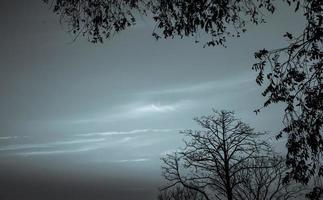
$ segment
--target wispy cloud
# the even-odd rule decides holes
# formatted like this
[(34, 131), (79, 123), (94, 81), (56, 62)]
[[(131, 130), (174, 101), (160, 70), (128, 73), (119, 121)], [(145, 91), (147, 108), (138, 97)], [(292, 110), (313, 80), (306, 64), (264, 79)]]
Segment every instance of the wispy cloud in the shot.
[(151, 104), (149, 105), (145, 105), (141, 107), (135, 109), (134, 112), (171, 112), (176, 110), (177, 106), (171, 105), (165, 105), (155, 104)]
[(148, 117), (153, 117), (151, 116), (157, 117), (162, 114), (166, 114), (175, 112), (192, 107), (193, 101), (185, 99), (186, 100), (179, 100), (172, 103), (163, 103), (159, 101), (138, 101), (131, 103), (123, 105), (118, 106), (115, 110), (99, 113), (95, 116), (87, 118), (81, 119), (75, 119), (63, 121), (57, 121), (57, 123), (70, 124), (76, 124), (99, 123), (109, 123), (116, 122), (122, 120), (134, 119)]
[(105, 141), (107, 140), (104, 138), (98, 138), (96, 139), (81, 139), (66, 141), (61, 141), (49, 143), (49, 144), (53, 146), (62, 145), (80, 144), (89, 143), (95, 143)]
[[(47, 155), (64, 154), (82, 152), (90, 151), (99, 149), (109, 147), (120, 145), (127, 144), (127, 146), (135, 147), (144, 146), (150, 145), (156, 142), (155, 140), (148, 140), (136, 141), (135, 144), (128, 143), (136, 138), (130, 136), (135, 134), (156, 133), (161, 133), (176, 132), (180, 129), (133, 129), (135, 130), (123, 131), (97, 132), (73, 135), (78, 137), (78, 138), (67, 140), (55, 141), (42, 143), (24, 144), (13, 144), (2, 146), (0, 148), (0, 152), (7, 154), (25, 156), (36, 156)], [(123, 137), (121, 138), (110, 140), (103, 136), (110, 136), (113, 135), (123, 135)], [(132, 160), (127, 160), (129, 162), (136, 162), (145, 161), (142, 159), (136, 159)], [(119, 162), (127, 162), (123, 160)], [(84, 137), (86, 138), (79, 138)]]
[(66, 145), (82, 144), (93, 143), (102, 142), (106, 140), (105, 138), (99, 138), (95, 139), (81, 139), (66, 141), (57, 141), (48, 143), (34, 144), (14, 144), (1, 147), (0, 146), (0, 151), (5, 151), (20, 150), (26, 149), (45, 148), (51, 148), (59, 146)]
[(136, 130), (124, 131), (117, 131), (99, 132), (87, 133), (81, 134), (77, 134), (77, 136), (89, 137), (90, 136), (102, 136), (119, 135), (130, 135), (134, 134), (151, 133), (163, 133), (172, 132), (176, 132), (182, 129), (134, 129)]
[[(73, 124), (102, 123), (111, 123), (124, 120), (153, 117), (158, 117), (162, 115), (179, 113), (183, 111), (191, 109), (201, 105), (201, 95), (197, 94), (208, 92), (211, 94), (221, 94), (221, 98), (228, 97), (223, 93), (235, 94), (241, 92), (238, 90), (251, 90), (255, 89), (253, 82), (254, 82), (254, 78), (249, 74), (242, 74), (238, 76), (214, 81), (207, 81), (194, 84), (190, 84), (179, 86), (172, 85), (165, 88), (156, 88), (155, 90), (145, 91), (133, 94), (133, 98), (138, 100), (126, 104), (117, 106), (112, 110), (98, 113), (92, 117), (81, 119), (74, 119), (62, 122), (62, 123)], [(166, 102), (165, 99), (169, 99), (171, 96), (172, 102)], [(211, 97), (214, 98), (214, 95)]]
[(91, 146), (79, 147), (74, 149), (64, 150), (46, 150), (34, 151), (20, 152), (16, 153), (16, 155), (27, 156), (37, 156), (46, 155), (61, 154), (74, 153), (90, 151), (100, 149), (104, 147), (105, 146), (98, 146), (100, 145), (93, 146), (93, 145)]
[(17, 136), (2, 136), (1, 138), (0, 136), (0, 140), (7, 140), (12, 139), (16, 139), (19, 137)]
[(125, 143), (131, 140), (133, 138), (131, 137), (126, 137), (122, 139), (118, 142), (121, 143)]
[(127, 110), (126, 115), (127, 117), (134, 118), (135, 118), (154, 115), (159, 116), (159, 114), (163, 114), (170, 113), (177, 111), (183, 110), (183, 109), (191, 107), (192, 101), (188, 100), (179, 100), (172, 103), (163, 103), (158, 101), (146, 102), (140, 102), (131, 104), (124, 106), (124, 109)]
[(149, 161), (149, 159), (145, 158), (139, 158), (135, 159), (131, 159), (117, 160), (113, 162), (119, 163), (134, 162), (142, 162)]
[(22, 138), (27, 138), (31, 136), (0, 136), (0, 140), (12, 140)]
[(188, 85), (182, 86), (174, 86), (157, 90), (147, 91), (139, 93), (139, 94), (150, 95), (162, 95), (173, 94), (190, 93), (203, 92), (211, 90), (220, 89), (227, 89), (234, 88), (238, 85), (246, 84), (254, 82), (254, 81), (253, 77), (245, 74), (244, 74), (240, 76), (227, 79), (223, 79), (215, 81), (208, 81), (195, 84)]

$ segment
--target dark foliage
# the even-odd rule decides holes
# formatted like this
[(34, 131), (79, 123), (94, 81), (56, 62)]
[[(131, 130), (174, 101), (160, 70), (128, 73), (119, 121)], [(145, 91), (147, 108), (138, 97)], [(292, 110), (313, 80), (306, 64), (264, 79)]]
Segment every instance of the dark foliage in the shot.
[[(294, 37), (290, 32), (283, 35), (289, 40), (290, 46), (283, 48), (269, 51), (265, 49), (258, 51), (254, 56), (260, 61), (254, 65), (253, 69), (259, 72), (257, 79), (257, 84), (262, 85), (266, 82), (266, 86), (263, 95), (266, 99), (264, 107), (268, 106), (273, 103), (282, 102), (286, 104), (284, 122), (285, 127), (277, 136), (278, 139), (287, 133), (288, 138), (287, 143), (288, 153), (286, 159), (286, 163), (290, 170), (285, 181), (292, 179), (302, 183), (307, 183), (314, 176), (323, 176), (323, 167), (321, 163), (323, 147), (322, 129), (323, 115), (323, 87), (322, 59), (323, 55), (322, 48), (323, 33), (322, 24), (322, 17), (323, 5), (322, 1), (313, 0), (311, 1), (303, 1), (301, 5), (308, 24), (300, 36)], [(299, 0), (296, 6), (300, 6)]]
[(320, 198), (323, 194), (323, 190), (322, 187), (314, 187), (312, 191), (310, 193), (306, 194), (306, 197), (309, 199), (314, 200), (318, 200), (322, 199)]
[[(246, 24), (249, 22), (257, 24), (263, 22), (262, 14), (259, 9), (262, 8), (272, 13), (276, 10), (274, 6), (269, 0), (221, 0), (217, 1), (203, 0), (194, 1), (182, 0), (168, 1), (170, 0), (42, 0), (46, 3), (50, 4), (54, 13), (58, 14), (62, 23), (66, 24), (69, 30), (77, 36), (81, 34), (87, 37), (89, 41), (96, 43), (103, 42), (103, 39), (111, 37), (115, 33), (123, 30), (130, 26), (135, 25), (136, 19), (139, 15), (146, 15), (149, 11), (156, 23), (156, 32), (152, 33), (156, 39), (163, 37), (165, 38), (178, 36), (195, 36), (197, 40), (200, 32), (204, 32), (211, 36), (210, 40), (205, 44), (210, 45), (225, 45), (226, 37), (239, 37), (241, 33), (246, 31)], [(159, 35), (157, 30), (161, 30)]]
[(201, 34), (205, 34), (210, 37), (206, 44), (207, 46), (225, 45), (226, 37), (239, 37), (241, 33), (246, 32), (246, 24), (249, 22), (256, 24), (263, 22), (262, 14), (259, 9), (262, 7), (266, 10), (272, 13), (274, 12), (275, 8), (271, 2), (267, 0), (239, 0), (241, 1), (233, 0), (219, 0), (215, 1), (209, 0), (178, 0), (174, 1), (160, 0), (153, 6), (154, 20), (156, 21), (156, 25), (161, 31), (162, 36), (154, 32), (156, 39), (162, 37), (166, 38), (178, 36), (182, 37), (187, 36), (195, 36), (197, 43), (200, 35)]
[(66, 24), (69, 31), (76, 35), (75, 40), (80, 34), (86, 37), (90, 41), (94, 43), (100, 42), (102, 43), (104, 39), (112, 37), (115, 33), (123, 30), (135, 24), (135, 14), (145, 14), (147, 8), (149, 8), (149, 4), (139, 0), (42, 0), (46, 3), (50, 4), (54, 13), (59, 14), (61, 23)]

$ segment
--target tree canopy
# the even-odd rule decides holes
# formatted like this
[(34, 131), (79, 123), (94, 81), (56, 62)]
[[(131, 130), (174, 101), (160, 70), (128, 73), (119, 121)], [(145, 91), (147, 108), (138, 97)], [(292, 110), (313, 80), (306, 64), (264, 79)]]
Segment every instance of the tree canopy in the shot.
[[(285, 47), (271, 50), (263, 49), (255, 53), (255, 57), (259, 62), (255, 63), (252, 68), (258, 73), (256, 80), (259, 85), (264, 85), (264, 107), (270, 106), (272, 103), (285, 102), (284, 127), (276, 137), (279, 138), (286, 134), (288, 139), (286, 144), (288, 151), (286, 159), (286, 163), (289, 168), (285, 181), (292, 179), (306, 184), (314, 176), (323, 176), (323, 167), (321, 162), (323, 149), (322, 127), (323, 113), (322, 74), (323, 54), (322, 49), (323, 31), (322, 24), (323, 2), (319, 0), (283, 0), (279, 2), (272, 0), (178, 0), (171, 1), (166, 0), (42, 0), (50, 5), (55, 13), (59, 15), (62, 23), (67, 25), (68, 30), (75, 34), (76, 39), (79, 35), (86, 36), (90, 42), (104, 42), (104, 38), (110, 38), (116, 33), (136, 24), (136, 16), (143, 15), (152, 17), (156, 24), (152, 34), (155, 38), (194, 37), (198, 42), (200, 34), (206, 34), (209, 40), (205, 41), (206, 46), (225, 45), (227, 38), (240, 36), (240, 34), (246, 32), (249, 24), (258, 24), (264, 22), (263, 11), (274, 14), (280, 3), (286, 3), (296, 12), (301, 12), (306, 20), (306, 24), (301, 34), (287, 33), (283, 36), (289, 39), (289, 45)], [(257, 109), (257, 113), (262, 109)]]
[(262, 133), (258, 133), (246, 124), (235, 117), (233, 112), (227, 111), (215, 111), (210, 115), (194, 119), (201, 126), (201, 130), (186, 130), (181, 132), (186, 136), (184, 149), (167, 155), (163, 158), (162, 174), (168, 182), (162, 191), (182, 187), (190, 191), (194, 191), (198, 197), (202, 197), (206, 200), (213, 199), (224, 200), (222, 199), (235, 200), (287, 200), (295, 198), (303, 189), (290, 182), (283, 184), (283, 179), (286, 168), (283, 159), (279, 156), (275, 156), (267, 143), (261, 140)]

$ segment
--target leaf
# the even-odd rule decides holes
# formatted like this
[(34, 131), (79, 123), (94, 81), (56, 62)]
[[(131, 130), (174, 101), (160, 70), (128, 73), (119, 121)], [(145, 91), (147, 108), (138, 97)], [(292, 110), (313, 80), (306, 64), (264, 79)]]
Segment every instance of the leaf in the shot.
[(291, 33), (287, 32), (284, 34), (284, 37), (286, 37), (291, 40), (292, 38), (293, 40), (293, 37)]
[(298, 1), (296, 6), (295, 11), (296, 12), (299, 10), (300, 2), (301, 1)]

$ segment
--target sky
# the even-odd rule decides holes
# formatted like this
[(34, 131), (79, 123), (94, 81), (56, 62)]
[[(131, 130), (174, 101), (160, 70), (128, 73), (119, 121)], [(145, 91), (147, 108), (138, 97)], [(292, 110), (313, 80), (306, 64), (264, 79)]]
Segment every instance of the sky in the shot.
[[(0, 4), (0, 47), (0, 199), (14, 200), (23, 198), (27, 200), (50, 199), (96, 199), (136, 199), (147, 200), (156, 199), (158, 187), (162, 185), (160, 157), (183, 146), (182, 137), (179, 130), (200, 128), (192, 121), (193, 117), (211, 114), (212, 108), (234, 110), (237, 117), (260, 131), (269, 131), (268, 138), (272, 138), (281, 127), (282, 106), (278, 105), (262, 111), (259, 115), (255, 115), (254, 110), (262, 106), (264, 100), (261, 95), (262, 88), (255, 84), (255, 72), (250, 69), (254, 62), (253, 53), (259, 49), (268, 49), (282, 47), (286, 42), (281, 36), (286, 32), (298, 32), (303, 27), (302, 18), (293, 14), (283, 5), (274, 16), (268, 17), (268, 23), (258, 26), (249, 26), (247, 34), (238, 39), (231, 39), (227, 44), (228, 48), (218, 47), (203, 48), (202, 44), (195, 44), (192, 39), (156, 40), (151, 36), (153, 26), (149, 20), (139, 21), (137, 26), (124, 31), (101, 44), (93, 44), (80, 37), (73, 43), (73, 35), (69, 34), (49, 8), (39, 0), (22, 1), (14, 0), (2, 0)], [(279, 149), (283, 149), (283, 142), (271, 139)]]

